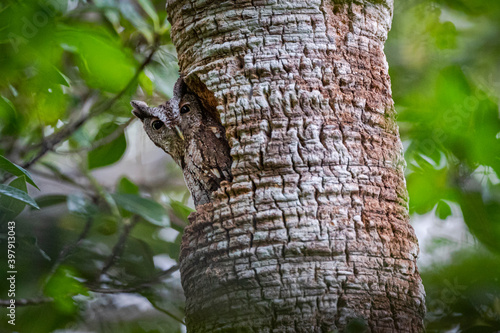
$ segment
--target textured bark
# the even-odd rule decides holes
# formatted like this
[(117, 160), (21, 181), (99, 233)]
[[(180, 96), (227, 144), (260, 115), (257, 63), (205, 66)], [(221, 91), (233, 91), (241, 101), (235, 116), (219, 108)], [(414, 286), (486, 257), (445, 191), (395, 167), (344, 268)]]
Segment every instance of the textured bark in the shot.
[(383, 47), (391, 23), (392, 1), (325, 1), (243, 0), (227, 1), (195, 0), (167, 0), (167, 9), (172, 25), (172, 38), (177, 48), (180, 67), (187, 83), (207, 105), (216, 106), (231, 148), (233, 181), (215, 192), (211, 204), (199, 206), (183, 238), (181, 261), (182, 282), (186, 295), (187, 332), (329, 332), (345, 329), (352, 319), (363, 318), (370, 332), (418, 332), (423, 330), (424, 292), (416, 264), (418, 249), (417, 239), (409, 223), (403, 159)]

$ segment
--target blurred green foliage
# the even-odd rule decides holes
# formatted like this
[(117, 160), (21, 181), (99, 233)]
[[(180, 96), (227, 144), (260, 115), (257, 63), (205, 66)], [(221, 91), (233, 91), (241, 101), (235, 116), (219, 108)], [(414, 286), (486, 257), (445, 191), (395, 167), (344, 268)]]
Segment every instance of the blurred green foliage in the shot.
[[(122, 159), (128, 147), (125, 131), (132, 120), (129, 101), (135, 96), (159, 105), (167, 98), (178, 75), (177, 60), (170, 39), (170, 26), (166, 18), (165, 1), (143, 0), (133, 1), (111, 0), (75, 1), (37, 0), (9, 0), (0, 4), (0, 136), (0, 244), (6, 250), (8, 230), (16, 230), (16, 332), (50, 332), (60, 329), (92, 329), (108, 332), (181, 332), (184, 302), (177, 278), (171, 278), (177, 268), (181, 235), (191, 209), (184, 202), (160, 200), (177, 190), (170, 188), (149, 189), (123, 176), (112, 186), (104, 186), (95, 178), (94, 171), (114, 164)], [(122, 309), (118, 309), (107, 295), (127, 294), (140, 296), (154, 313), (141, 316), (134, 313), (119, 320)], [(37, 186), (27, 168), (39, 179), (54, 179), (62, 186), (59, 193), (46, 193), (43, 185)], [(11, 331), (13, 327), (4, 320), (0, 321), (0, 331)], [(7, 295), (8, 284), (5, 279), (0, 282), (3, 298)], [(157, 258), (170, 258), (170, 268), (165, 268), (165, 262)], [(97, 322), (92, 313), (105, 313)], [(11, 220), (17, 221), (14, 229), (6, 223)]]
[[(130, 99), (135, 96), (160, 103), (168, 97), (177, 76), (176, 57), (170, 40), (163, 0), (95, 0), (91, 1), (9, 0), (0, 4), (0, 178), (0, 247), (6, 248), (7, 221), (16, 219), (17, 298), (32, 303), (28, 306), (18, 306), (16, 330), (20, 332), (50, 332), (59, 329), (80, 327), (88, 315), (90, 306), (102, 300), (102, 295), (120, 292), (139, 295), (164, 315), (131, 317), (125, 322), (102, 315), (92, 330), (106, 332), (180, 332), (183, 315), (183, 297), (175, 291), (175, 280), (169, 278), (176, 268), (164, 270), (154, 260), (164, 255), (177, 260), (182, 231), (191, 210), (180, 200), (162, 200), (170, 189), (148, 189), (123, 176), (114, 186), (104, 187), (94, 178), (93, 171), (116, 164), (129, 146), (124, 132), (130, 123)], [(496, 332), (500, 330), (500, 181), (500, 126), (498, 100), (500, 90), (500, 2), (487, 0), (396, 0), (393, 28), (386, 47), (401, 134), (406, 150), (408, 188), (411, 214), (435, 214), (436, 222), (460, 215), (479, 243), (454, 255), (449, 262), (422, 268), (428, 307), (427, 326), (428, 332)], [(73, 188), (71, 192), (49, 193), (37, 188), (28, 168)], [(1, 321), (0, 331), (11, 330), (6, 321)], [(7, 290), (7, 281), (0, 281), (0, 290)], [(66, 163), (72, 161), (72, 172), (68, 174)], [(436, 240), (434, 247), (441, 247), (446, 241)], [(29, 217), (20, 212), (30, 206)], [(109, 309), (109, 303), (96, 309)], [(174, 235), (166, 240), (165, 233)]]
[[(449, 264), (442, 262), (422, 269), (422, 275), (427, 294), (427, 332), (498, 332), (500, 328), (500, 275), (498, 271), (500, 250), (500, 125), (498, 100), (500, 93), (500, 2), (485, 0), (410, 0), (395, 2), (395, 13), (393, 25), (386, 48), (401, 134), (406, 150), (407, 170), (407, 182), (410, 198), (410, 210), (413, 215), (434, 212), (437, 218), (435, 223), (454, 215), (462, 216), (469, 230), (480, 243), (453, 256)], [(439, 247), (447, 243), (437, 239), (434, 246)]]

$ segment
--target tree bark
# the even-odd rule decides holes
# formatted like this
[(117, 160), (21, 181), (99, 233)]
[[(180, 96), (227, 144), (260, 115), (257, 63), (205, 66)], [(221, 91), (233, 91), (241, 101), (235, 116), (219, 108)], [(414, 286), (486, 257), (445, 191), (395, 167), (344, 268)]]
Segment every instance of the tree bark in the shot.
[(344, 331), (353, 320), (361, 319), (369, 332), (423, 332), (424, 291), (416, 265), (419, 245), (409, 220), (402, 151), (392, 98), (388, 68), (383, 49), (392, 20), (393, 0), (335, 0), (331, 1), (249, 0), (218, 1), (208, 0), (167, 0), (167, 9), (172, 26), (172, 39), (177, 48), (180, 68), (189, 87), (197, 93), (205, 104), (216, 107), (231, 147), (233, 182), (224, 184), (214, 195), (211, 203), (199, 207), (184, 235), (181, 254), (181, 277), (186, 296), (186, 320), (188, 332), (323, 332)]

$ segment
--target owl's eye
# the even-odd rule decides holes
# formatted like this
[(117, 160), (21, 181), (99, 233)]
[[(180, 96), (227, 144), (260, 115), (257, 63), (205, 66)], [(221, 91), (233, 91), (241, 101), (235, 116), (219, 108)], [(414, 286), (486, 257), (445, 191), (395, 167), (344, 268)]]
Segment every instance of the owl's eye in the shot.
[(180, 112), (182, 114), (184, 114), (190, 111), (190, 107), (187, 105), (185, 105), (181, 107)]
[(158, 130), (164, 126), (163, 122), (159, 120), (155, 120), (154, 122), (153, 120), (152, 127), (156, 130)]

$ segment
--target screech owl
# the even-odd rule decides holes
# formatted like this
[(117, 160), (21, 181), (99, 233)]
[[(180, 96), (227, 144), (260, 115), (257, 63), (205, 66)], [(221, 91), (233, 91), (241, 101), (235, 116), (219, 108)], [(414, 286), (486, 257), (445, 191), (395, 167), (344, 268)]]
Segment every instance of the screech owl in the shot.
[(172, 108), (168, 102), (158, 107), (149, 107), (146, 103), (139, 101), (131, 101), (131, 105), (134, 107), (133, 114), (143, 122), (144, 129), (151, 140), (160, 148), (172, 156), (175, 162), (182, 167), (184, 152), (184, 138), (179, 126), (177, 118), (173, 117)]
[(230, 154), (230, 148), (225, 136), (225, 129), (212, 113), (205, 109), (197, 95), (190, 91), (181, 77), (175, 84), (173, 97), (164, 104), (157, 107), (149, 107), (146, 103), (139, 101), (132, 101), (130, 105), (134, 106), (133, 114), (142, 121), (145, 130), (151, 140), (159, 147), (172, 156), (174, 160), (182, 169), (186, 184), (192, 195), (196, 206), (207, 203), (211, 201), (211, 193), (219, 188), (223, 180), (232, 181), (231, 168), (232, 160)]

